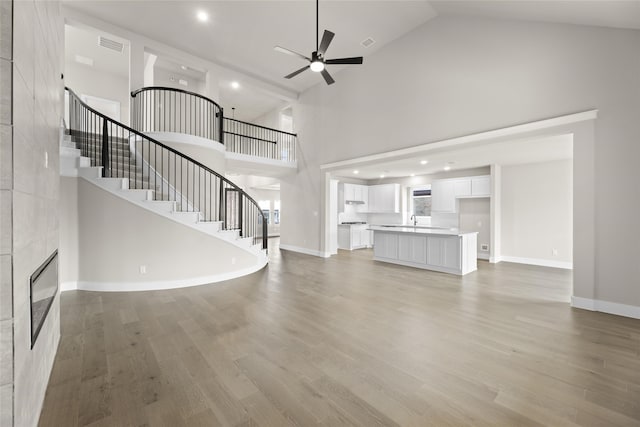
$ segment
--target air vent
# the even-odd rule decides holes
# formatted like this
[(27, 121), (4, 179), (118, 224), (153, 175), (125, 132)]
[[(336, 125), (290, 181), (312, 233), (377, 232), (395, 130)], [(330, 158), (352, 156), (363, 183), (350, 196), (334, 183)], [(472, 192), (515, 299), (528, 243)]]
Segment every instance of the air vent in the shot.
[(107, 38), (102, 36), (99, 36), (99, 38), (98, 42), (99, 46), (121, 53), (123, 52), (124, 45), (121, 43)]
[(369, 37), (367, 38), (361, 42), (361, 45), (367, 48), (374, 44), (375, 42), (375, 40), (373, 38)]

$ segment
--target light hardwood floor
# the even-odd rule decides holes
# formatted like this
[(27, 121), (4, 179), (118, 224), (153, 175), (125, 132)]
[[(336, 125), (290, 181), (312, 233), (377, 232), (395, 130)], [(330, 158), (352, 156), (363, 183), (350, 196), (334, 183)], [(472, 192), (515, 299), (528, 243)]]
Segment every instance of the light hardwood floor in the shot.
[(133, 293), (66, 292), (62, 294), (62, 337), (40, 420), (41, 426), (315, 426), (365, 426), (551, 425), (620, 426), (640, 425), (640, 321), (569, 308), (571, 275), (568, 271), (503, 263), (494, 266), (481, 261), (477, 272), (461, 277), (374, 262), (371, 251), (344, 252), (327, 260), (271, 248), (272, 261), (267, 269), (247, 277), (212, 285), (177, 290)]

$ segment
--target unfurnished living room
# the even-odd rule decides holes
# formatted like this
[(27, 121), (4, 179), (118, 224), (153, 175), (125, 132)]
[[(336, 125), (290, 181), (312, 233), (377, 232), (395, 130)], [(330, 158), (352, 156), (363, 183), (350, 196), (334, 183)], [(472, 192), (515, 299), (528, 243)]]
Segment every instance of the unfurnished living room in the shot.
[(303, 0), (281, 1), (0, 0), (0, 427), (137, 426), (640, 426), (640, 0)]

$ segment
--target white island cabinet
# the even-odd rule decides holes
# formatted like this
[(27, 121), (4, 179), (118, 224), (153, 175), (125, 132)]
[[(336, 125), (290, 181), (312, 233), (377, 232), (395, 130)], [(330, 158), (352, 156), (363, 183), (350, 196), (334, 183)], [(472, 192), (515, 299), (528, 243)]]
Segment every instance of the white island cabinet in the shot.
[(374, 233), (374, 260), (460, 275), (464, 275), (477, 270), (477, 251), (476, 246), (477, 232), (462, 232), (455, 230), (448, 230), (413, 227), (392, 227), (370, 226)]

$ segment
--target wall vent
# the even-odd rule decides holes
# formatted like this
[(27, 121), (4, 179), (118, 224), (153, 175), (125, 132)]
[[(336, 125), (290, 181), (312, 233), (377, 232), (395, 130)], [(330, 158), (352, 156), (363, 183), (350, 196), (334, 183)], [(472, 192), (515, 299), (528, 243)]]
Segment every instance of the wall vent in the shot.
[(367, 48), (374, 44), (375, 42), (375, 40), (371, 37), (369, 37), (367, 38), (361, 42), (361, 45)]
[(123, 43), (118, 42), (102, 36), (99, 36), (98, 41), (98, 45), (105, 48), (121, 53), (123, 52), (124, 47)]

